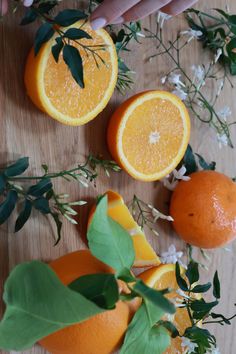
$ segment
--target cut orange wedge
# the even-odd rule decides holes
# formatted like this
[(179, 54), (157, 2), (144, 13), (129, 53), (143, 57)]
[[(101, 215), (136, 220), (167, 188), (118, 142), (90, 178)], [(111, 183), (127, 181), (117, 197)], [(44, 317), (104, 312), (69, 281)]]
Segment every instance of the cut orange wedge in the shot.
[[(152, 268), (140, 274), (139, 277), (149, 286), (158, 290), (162, 290), (168, 288), (174, 290), (179, 290), (175, 274), (175, 264), (166, 264), (156, 267)], [(180, 333), (180, 335), (184, 335), (185, 329), (192, 326), (191, 321), (189, 317), (188, 312), (186, 308), (177, 308), (175, 315), (170, 315), (171, 319), (167, 316), (164, 317), (163, 320), (171, 321), (176, 327)], [(181, 337), (171, 338), (171, 344), (164, 353), (167, 354), (185, 353), (187, 348), (181, 347)], [(175, 304), (178, 300), (183, 300), (179, 294), (175, 291), (171, 291), (170, 293), (166, 295), (169, 299), (174, 300)], [(196, 295), (197, 299), (199, 296), (197, 293)], [(180, 271), (184, 272), (184, 268)]]
[[(135, 260), (134, 267), (142, 267), (158, 265), (160, 264), (159, 258), (147, 240), (144, 233), (140, 227), (135, 221), (130, 213), (128, 208), (125, 204), (123, 198), (117, 193), (113, 191), (107, 191), (106, 194), (108, 198), (108, 215), (119, 224), (128, 231), (132, 238), (134, 244), (135, 254)], [(91, 211), (89, 218), (88, 225), (90, 224), (95, 208), (95, 206)]]
[(183, 157), (189, 141), (190, 135), (190, 120), (188, 112), (182, 101), (176, 96), (168, 92), (160, 91), (149, 91), (135, 95), (122, 104), (113, 115), (110, 121), (108, 129), (108, 146), (113, 157), (122, 168), (129, 174), (136, 179), (144, 181), (154, 181), (163, 178), (176, 168)]
[[(43, 45), (36, 57), (33, 48), (28, 57), (25, 70), (25, 83), (28, 95), (36, 106), (53, 118), (64, 124), (76, 126), (84, 124), (96, 117), (104, 108), (107, 104), (113, 93), (117, 81), (118, 65), (116, 50), (112, 40), (108, 33), (102, 29), (95, 31), (92, 30), (89, 24), (80, 21), (72, 25), (71, 27), (81, 28), (90, 35), (93, 39), (81, 39), (79, 42), (84, 46), (93, 46), (105, 45), (105, 50), (97, 51), (103, 60), (97, 59), (99, 66), (98, 68), (93, 56), (90, 52), (86, 52), (83, 48), (74, 42), (73, 43), (79, 50), (82, 58), (84, 70), (84, 80), (85, 88), (82, 89), (75, 81), (72, 76), (62, 57), (62, 53), (60, 54), (58, 63), (56, 63), (50, 50), (55, 43), (55, 39), (59, 35), (55, 35), (47, 43)], [(62, 29), (65, 31), (70, 27)]]

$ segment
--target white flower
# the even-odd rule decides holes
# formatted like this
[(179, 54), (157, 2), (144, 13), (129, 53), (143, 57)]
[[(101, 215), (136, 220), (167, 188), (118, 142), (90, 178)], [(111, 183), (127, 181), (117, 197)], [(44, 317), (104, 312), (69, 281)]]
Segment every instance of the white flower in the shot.
[(181, 81), (180, 77), (181, 79), (181, 74), (177, 74), (173, 72), (169, 74), (168, 77), (168, 82), (171, 84), (173, 84), (179, 87), (180, 86), (185, 87), (185, 84)]
[(162, 263), (167, 264), (174, 264), (179, 261), (179, 259), (183, 256), (183, 252), (179, 251), (180, 252), (177, 252), (174, 244), (172, 244), (168, 249), (168, 251), (166, 252), (162, 252), (160, 255), (160, 259)]
[(179, 289), (177, 289), (176, 292), (177, 294), (186, 299), (191, 299), (191, 297), (185, 294), (183, 290)]
[(198, 83), (198, 88), (199, 90), (200, 86), (204, 86), (205, 84), (204, 77), (205, 79), (205, 72), (204, 68), (200, 65), (196, 66), (197, 65), (192, 65), (191, 69), (193, 72), (194, 76), (193, 81)]
[(186, 167), (183, 164), (179, 170), (174, 169), (173, 174), (176, 179), (180, 180), (189, 181), (191, 178), (189, 176), (185, 176), (185, 175), (187, 171)]
[(219, 59), (222, 54), (223, 53), (222, 48), (218, 48), (216, 54), (215, 53), (214, 63), (217, 63)]
[(227, 146), (228, 144), (228, 138), (226, 134), (221, 134), (217, 133), (217, 140), (219, 144), (219, 147), (222, 148), (222, 146)]
[(198, 30), (189, 29), (189, 30), (182, 31), (181, 30), (180, 35), (185, 35), (189, 36), (188, 42), (190, 42), (192, 39), (197, 38), (197, 39), (203, 35), (202, 31)]
[(161, 84), (165, 84), (167, 79), (167, 76), (165, 76), (161, 78)]
[(230, 117), (232, 115), (232, 111), (231, 111), (230, 107), (226, 106), (224, 107), (218, 112), (218, 116), (222, 119), (226, 121), (228, 117)]
[(148, 204), (148, 208), (151, 209), (151, 212), (154, 219), (154, 223), (159, 219), (161, 219), (169, 221), (174, 221), (172, 217), (170, 216), (164, 215), (164, 214), (160, 212), (152, 206), (153, 205)]
[(172, 16), (169, 15), (160, 11), (159, 10), (157, 17), (157, 23), (159, 23), (161, 29), (162, 27), (163, 29), (164, 22), (169, 20)]
[(187, 96), (188, 96), (186, 92), (182, 89), (178, 87), (176, 89), (172, 91), (172, 93), (179, 97), (182, 101), (186, 100)]
[(137, 32), (136, 34), (138, 37), (145, 38), (145, 34), (144, 34), (141, 32)]
[(213, 349), (208, 353), (211, 354), (221, 354), (219, 348), (217, 347)]
[(181, 337), (181, 347), (185, 348), (185, 349), (184, 353), (188, 353), (189, 354), (194, 352), (197, 347), (198, 349), (198, 345), (190, 340), (189, 338), (185, 337)]
[(161, 181), (166, 188), (171, 191), (173, 191), (176, 187), (178, 183), (178, 180), (190, 181), (190, 177), (185, 175), (185, 174), (187, 171), (185, 166), (183, 164), (182, 167), (178, 170), (173, 170), (172, 175), (170, 180), (169, 181), (170, 176), (169, 175), (167, 176), (163, 179)]

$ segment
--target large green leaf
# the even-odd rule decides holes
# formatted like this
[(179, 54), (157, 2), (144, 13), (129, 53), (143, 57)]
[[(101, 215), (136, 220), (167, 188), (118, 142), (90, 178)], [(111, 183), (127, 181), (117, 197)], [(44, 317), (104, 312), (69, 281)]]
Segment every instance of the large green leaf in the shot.
[(3, 299), (7, 307), (3, 318), (0, 324), (0, 348), (4, 350), (14, 350), (21, 351), (32, 347), (40, 339), (60, 329), (73, 324), (81, 322), (95, 315), (104, 311), (92, 302), (86, 299), (85, 297), (63, 285), (50, 267), (43, 263), (36, 261), (22, 264), (17, 266), (11, 273), (5, 284)]
[(66, 44), (63, 48), (63, 58), (69, 69), (74, 79), (79, 85), (82, 88), (84, 88), (84, 82), (83, 63), (82, 58), (77, 48), (68, 44)]
[(93, 255), (100, 260), (105, 263), (114, 268), (118, 273), (118, 274), (123, 272), (125, 268), (130, 269), (134, 263), (135, 255), (133, 243), (132, 239), (128, 232), (120, 225), (109, 217), (107, 214), (107, 196), (101, 198), (98, 204), (88, 231), (88, 235), (89, 247)]
[(4, 174), (6, 177), (10, 177), (17, 176), (21, 174), (27, 170), (29, 166), (29, 159), (28, 157), (25, 157), (18, 159), (15, 163), (9, 166), (5, 169)]
[(58, 13), (54, 20), (58, 25), (66, 27), (69, 26), (82, 19), (86, 19), (87, 17), (87, 15), (83, 12), (79, 10), (73, 9), (67, 9)]

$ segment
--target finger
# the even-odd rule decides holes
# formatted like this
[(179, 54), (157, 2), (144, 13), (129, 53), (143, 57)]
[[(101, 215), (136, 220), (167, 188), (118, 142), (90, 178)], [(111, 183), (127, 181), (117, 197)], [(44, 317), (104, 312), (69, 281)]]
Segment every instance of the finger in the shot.
[(99, 5), (91, 15), (90, 19), (91, 27), (95, 30), (105, 26), (121, 16), (128, 10), (139, 2), (141, 0), (104, 0), (101, 5)]
[(171, 2), (171, 0), (143, 0), (134, 6), (125, 13), (122, 17), (123, 17), (123, 21), (121, 17), (121, 22), (125, 22), (135, 21), (143, 18), (160, 9), (164, 6)]
[(2, 16), (6, 14), (8, 9), (8, 4), (7, 0), (0, 0), (0, 16)]
[(171, 15), (177, 15), (181, 13), (188, 8), (194, 5), (197, 1), (198, 0), (172, 0), (171, 3), (170, 3), (162, 8), (161, 11)]

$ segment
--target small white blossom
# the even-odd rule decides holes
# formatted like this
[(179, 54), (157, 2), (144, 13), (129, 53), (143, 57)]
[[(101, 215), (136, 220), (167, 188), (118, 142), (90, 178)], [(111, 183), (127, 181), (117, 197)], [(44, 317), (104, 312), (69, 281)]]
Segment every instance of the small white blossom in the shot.
[(173, 72), (169, 74), (168, 77), (168, 81), (169, 83), (177, 86), (178, 87), (180, 86), (185, 87), (185, 85), (181, 80), (181, 74), (177, 74)]
[(167, 76), (165, 76), (161, 78), (161, 84), (165, 84), (167, 79)]
[(189, 30), (182, 31), (181, 30), (180, 35), (185, 35), (189, 36), (188, 41), (189, 43), (192, 39), (196, 38), (197, 38), (197, 39), (203, 35), (202, 31), (198, 30), (189, 29)]
[(186, 299), (191, 299), (191, 297), (187, 295), (186, 295), (184, 291), (180, 289), (177, 289), (176, 292), (177, 294)]
[(214, 63), (217, 63), (219, 59), (223, 52), (221, 48), (218, 48), (216, 54), (215, 53)]
[(198, 345), (190, 340), (189, 338), (185, 337), (181, 337), (181, 347), (185, 348), (184, 354), (185, 353), (186, 353), (190, 354), (194, 352), (197, 347), (198, 349)]
[(161, 181), (166, 188), (171, 191), (173, 191), (176, 187), (178, 183), (178, 180), (190, 181), (190, 177), (185, 175), (185, 174), (187, 171), (185, 166), (183, 164), (182, 167), (178, 170), (173, 170), (172, 175), (170, 180), (169, 181), (170, 176), (169, 175), (167, 176), (163, 179)]
[(228, 138), (226, 134), (221, 134), (217, 133), (217, 140), (220, 148), (222, 148), (222, 146), (227, 146), (228, 144)]
[(186, 100), (187, 96), (188, 96), (186, 92), (182, 89), (178, 87), (176, 89), (172, 91), (172, 93), (179, 97), (182, 101)]
[(145, 38), (145, 34), (144, 34), (141, 32), (137, 32), (136, 34), (138, 37)]
[(180, 180), (189, 181), (191, 178), (190, 177), (185, 175), (187, 171), (186, 167), (183, 164), (179, 170), (174, 169), (173, 174), (176, 179)]
[(167, 22), (172, 16), (169, 15), (160, 11), (159, 10), (157, 17), (157, 23), (159, 23), (161, 29), (162, 27), (163, 29), (163, 26), (166, 20)]
[(152, 211), (151, 212), (154, 219), (154, 223), (159, 219), (161, 219), (169, 221), (174, 221), (172, 217), (170, 216), (164, 215), (164, 214), (160, 212), (152, 206), (153, 205), (148, 204), (148, 208)]
[(204, 77), (205, 79), (205, 72), (204, 68), (200, 65), (196, 66), (197, 65), (192, 65), (191, 69), (194, 75), (193, 81), (197, 83), (198, 87), (199, 90), (200, 86), (204, 86), (205, 84)]
[(183, 256), (183, 252), (180, 252), (182, 251), (177, 252), (174, 244), (172, 244), (168, 249), (168, 251), (166, 252), (162, 252), (160, 255), (160, 259), (163, 264), (174, 264), (179, 261), (179, 259)]
[(230, 117), (232, 115), (232, 111), (231, 111), (230, 107), (226, 106), (224, 107), (217, 113), (220, 118), (226, 121), (228, 117)]
[(219, 348), (217, 347), (213, 349), (208, 353), (211, 354), (221, 354)]

